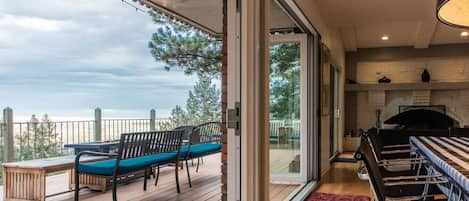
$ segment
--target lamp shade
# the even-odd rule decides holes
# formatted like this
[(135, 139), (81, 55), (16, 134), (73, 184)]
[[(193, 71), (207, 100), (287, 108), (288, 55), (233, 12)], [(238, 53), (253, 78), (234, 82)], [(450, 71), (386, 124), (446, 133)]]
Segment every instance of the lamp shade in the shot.
[(443, 23), (454, 27), (463, 28), (469, 28), (469, 0), (438, 0), (437, 3), (437, 18)]

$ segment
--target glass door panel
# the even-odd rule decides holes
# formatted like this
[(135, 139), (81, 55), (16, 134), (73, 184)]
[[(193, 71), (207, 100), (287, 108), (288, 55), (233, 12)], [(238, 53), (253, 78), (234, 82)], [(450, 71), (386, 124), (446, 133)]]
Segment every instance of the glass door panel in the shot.
[(306, 181), (306, 155), (305, 151), (306, 147), (306, 128), (305, 121), (307, 108), (306, 99), (306, 36), (299, 34), (294, 35), (277, 35), (271, 36), (270, 51), (270, 166), (271, 180), (281, 182), (286, 182), (301, 183)]

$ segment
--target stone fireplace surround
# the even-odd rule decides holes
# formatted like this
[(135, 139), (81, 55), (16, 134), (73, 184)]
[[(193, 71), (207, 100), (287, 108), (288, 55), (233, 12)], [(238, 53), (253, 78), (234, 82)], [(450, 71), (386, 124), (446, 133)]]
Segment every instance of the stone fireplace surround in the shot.
[[(357, 84), (346, 84), (346, 93), (354, 93), (354, 97), (356, 102), (356, 114), (351, 116), (356, 116), (356, 128), (347, 128), (356, 130), (361, 129), (366, 130), (376, 125), (376, 110), (381, 109), (381, 122), (399, 113), (399, 105), (419, 105), (423, 106), (434, 105), (446, 105), (446, 114), (458, 122), (460, 127), (465, 127), (469, 126), (469, 57), (438, 57), (434, 58), (422, 58), (386, 61), (371, 61), (357, 62), (356, 77)], [(419, 76), (425, 67), (430, 71), (432, 79), (430, 83), (422, 83)], [(392, 80), (392, 84), (378, 84), (377, 81), (382, 75), (388, 77)]]
[(381, 123), (399, 113), (399, 106), (404, 105), (419, 105), (423, 106), (428, 105), (446, 105), (446, 115), (458, 122), (460, 127), (463, 127), (469, 124), (469, 108), (467, 102), (469, 102), (469, 91), (465, 90), (449, 90), (447, 91), (435, 91), (429, 95), (428, 100), (429, 100), (426, 104), (422, 104), (421, 97), (416, 96), (416, 91), (397, 91), (375, 92), (357, 92), (357, 111), (359, 111), (357, 115), (357, 128), (367, 129), (376, 125), (376, 110), (381, 109)]

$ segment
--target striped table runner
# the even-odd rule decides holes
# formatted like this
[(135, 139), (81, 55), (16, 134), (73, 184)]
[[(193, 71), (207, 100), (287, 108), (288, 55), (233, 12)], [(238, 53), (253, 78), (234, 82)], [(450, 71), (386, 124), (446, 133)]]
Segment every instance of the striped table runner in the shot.
[(437, 137), (420, 136), (416, 137), (410, 137), (410, 144), (414, 147), (423, 155), (441, 172), (449, 177), (469, 195), (469, 138), (465, 137)]

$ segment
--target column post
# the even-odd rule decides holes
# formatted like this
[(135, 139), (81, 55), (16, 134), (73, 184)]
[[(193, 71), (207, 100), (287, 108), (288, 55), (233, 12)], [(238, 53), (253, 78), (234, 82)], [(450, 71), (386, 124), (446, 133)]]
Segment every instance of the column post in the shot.
[(156, 129), (156, 111), (155, 109), (151, 109), (150, 112), (150, 129), (151, 131), (155, 131)]
[(102, 140), (102, 111), (99, 107), (95, 109), (94, 114), (95, 121), (94, 132), (94, 139), (97, 143), (98, 142)]
[(8, 107), (3, 110), (3, 124), (4, 124), (2, 128), (3, 130), (4, 151), (4, 162), (10, 162), (14, 160), (14, 137), (13, 116), (13, 110)]

